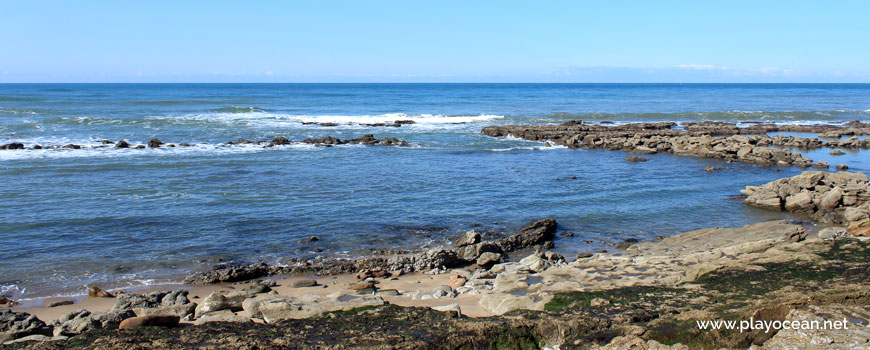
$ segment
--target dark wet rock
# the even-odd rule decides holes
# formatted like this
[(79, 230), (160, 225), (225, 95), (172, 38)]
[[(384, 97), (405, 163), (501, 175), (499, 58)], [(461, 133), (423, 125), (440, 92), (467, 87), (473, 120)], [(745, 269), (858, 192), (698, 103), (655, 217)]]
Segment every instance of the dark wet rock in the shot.
[(347, 140), (347, 143), (356, 144), (362, 144), (373, 145), (378, 143), (378, 139), (377, 139), (371, 134), (367, 134), (363, 136), (358, 138)]
[(144, 149), (147, 147), (144, 145), (138, 145), (134, 148), (137, 149)]
[(495, 242), (504, 251), (509, 252), (529, 247), (550, 241), (554, 238), (557, 225), (556, 221), (550, 218), (546, 218), (535, 221), (523, 228), (519, 234), (503, 238)]
[(151, 148), (158, 148), (165, 143), (161, 142), (158, 138), (153, 138), (148, 141), (148, 147)]
[(182, 147), (189, 147), (192, 145), (188, 143), (180, 143), (179, 146)]
[(628, 162), (646, 162), (647, 160), (646, 158), (634, 156), (628, 156), (625, 160)]
[(161, 327), (170, 328), (178, 326), (180, 320), (180, 316), (168, 315), (149, 315), (147, 316), (140, 316), (126, 319), (119, 324), (119, 329), (130, 330), (142, 327)]
[(115, 144), (115, 142), (110, 140), (103, 140), (102, 139), (101, 144), (106, 145)]
[(0, 310), (0, 345), (4, 342), (32, 335), (38, 335), (51, 336), (51, 328), (36, 317), (27, 313), (21, 312), (14, 312), (8, 309), (4, 308)]
[(61, 316), (59, 319), (51, 322), (54, 336), (73, 336), (90, 330), (99, 329), (117, 329), (122, 321), (128, 318), (137, 316), (132, 310), (108, 312), (106, 313), (91, 312), (86, 310), (78, 310)]
[(19, 305), (20, 304), (8, 298), (4, 297), (0, 297), (0, 307), (11, 307)]
[(44, 148), (40, 145), (34, 145), (32, 149), (35, 150), (40, 150)]
[(341, 140), (337, 138), (330, 136), (326, 136), (326, 137), (310, 139), (306, 139), (302, 141), (302, 142), (310, 144), (331, 145), (340, 145), (346, 143)]
[(838, 170), (847, 170), (850, 168), (845, 164), (838, 164), (835, 168)]
[(238, 264), (224, 264), (215, 266), (211, 270), (188, 277), (185, 281), (186, 284), (211, 284), (225, 282), (234, 282), (251, 280), (264, 277), (272, 274), (269, 266), (263, 263), (257, 263), (248, 265)]
[(300, 122), (304, 125), (317, 125), (327, 127), (335, 127), (340, 125), (338, 123), (330, 122), (308, 122), (302, 121), (304, 122)]
[(159, 291), (143, 294), (138, 294), (126, 293), (118, 295), (117, 300), (111, 311), (125, 311), (132, 310), (137, 316), (154, 315), (176, 315), (180, 317), (184, 317), (194, 313), (196, 305), (187, 298), (188, 291)]
[(88, 295), (89, 297), (100, 298), (110, 298), (114, 297), (114, 295), (96, 286), (89, 286), (88, 289)]
[(287, 145), (291, 144), (291, 141), (285, 137), (281, 136), (273, 138), (273, 140), (265, 147), (271, 147), (281, 145)]
[(125, 140), (120, 140), (122, 141), (117, 142), (115, 146), (115, 148), (122, 149), (130, 148), (130, 144)]
[(407, 143), (396, 138), (390, 137), (386, 137), (388, 138), (381, 139), (378, 143), (379, 145), (390, 146), (407, 146)]
[(20, 143), (8, 143), (10, 144), (0, 145), (0, 149), (7, 150), (14, 150), (23, 149), (25, 148), (24, 144)]
[(62, 147), (65, 149), (80, 149), (83, 147), (80, 145), (72, 144), (68, 144)]

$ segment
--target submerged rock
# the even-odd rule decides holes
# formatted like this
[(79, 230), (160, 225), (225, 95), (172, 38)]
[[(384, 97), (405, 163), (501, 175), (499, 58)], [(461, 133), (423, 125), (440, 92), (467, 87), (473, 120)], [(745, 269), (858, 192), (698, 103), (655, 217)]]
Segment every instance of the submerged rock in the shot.
[(10, 143), (8, 144), (0, 145), (0, 150), (14, 150), (25, 149), (25, 148), (24, 144), (20, 143)]
[(151, 148), (158, 148), (165, 143), (161, 142), (158, 138), (153, 138), (148, 141), (148, 147)]

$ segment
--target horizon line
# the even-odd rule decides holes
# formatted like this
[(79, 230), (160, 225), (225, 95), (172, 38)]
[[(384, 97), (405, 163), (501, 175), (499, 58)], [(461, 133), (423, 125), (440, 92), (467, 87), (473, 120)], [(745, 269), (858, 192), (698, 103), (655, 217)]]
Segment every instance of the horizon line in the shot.
[(763, 85), (799, 85), (804, 84), (857, 85), (870, 84), (870, 81), (866, 82), (540, 82), (528, 81), (506, 82), (420, 82), (394, 81), (384, 81), (380, 82), (374, 81), (346, 81), (332, 82), (324, 81), (320, 82), (316, 81), (302, 82), (265, 82), (261, 81), (241, 82), (236, 81), (216, 82), (203, 82), (199, 81), (180, 82), (176, 81), (154, 82), (145, 82), (120, 81), (116, 82), (0, 82), (0, 84), (6, 85), (21, 84), (555, 84), (561, 84), (565, 85), (570, 84), (654, 84), (687, 85), (717, 84), (724, 85), (750, 84)]

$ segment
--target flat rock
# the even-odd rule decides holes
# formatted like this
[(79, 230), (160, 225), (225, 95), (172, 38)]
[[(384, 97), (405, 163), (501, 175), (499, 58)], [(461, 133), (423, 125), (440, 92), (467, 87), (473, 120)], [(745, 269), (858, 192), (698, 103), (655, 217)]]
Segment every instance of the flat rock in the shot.
[(268, 324), (287, 319), (303, 319), (327, 312), (338, 311), (345, 311), (360, 307), (377, 306), (384, 305), (384, 300), (377, 296), (366, 296), (350, 295), (343, 293), (335, 293), (325, 297), (315, 296), (308, 296), (304, 298), (296, 298), (288, 296), (274, 295), (261, 295), (244, 301), (244, 310), (252, 317), (263, 318)]

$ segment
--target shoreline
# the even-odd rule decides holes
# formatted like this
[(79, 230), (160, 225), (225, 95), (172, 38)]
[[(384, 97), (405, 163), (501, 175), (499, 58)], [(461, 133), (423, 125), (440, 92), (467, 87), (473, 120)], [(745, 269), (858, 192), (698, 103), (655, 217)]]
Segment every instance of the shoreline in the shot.
[[(770, 321), (820, 317), (831, 314), (851, 315), (858, 325), (870, 324), (870, 293), (865, 292), (870, 278), (870, 182), (864, 173), (807, 171), (765, 184), (747, 185), (743, 203), (769, 210), (792, 212), (810, 218), (813, 225), (832, 224), (813, 234), (803, 226), (784, 220), (767, 221), (733, 228), (710, 228), (690, 231), (653, 241), (627, 243), (618, 250), (566, 258), (552, 250), (558, 229), (554, 219), (539, 219), (510, 236), (484, 237), (472, 230), (453, 241), (456, 245), (413, 254), (374, 257), (324, 265), (272, 266), (265, 264), (220, 265), (188, 277), (183, 285), (163, 286), (109, 296), (97, 288), (86, 298), (68, 305), (0, 308), (1, 315), (26, 329), (3, 335), (12, 347), (39, 344), (45, 348), (64, 347), (74, 340), (83, 344), (109, 343), (108, 350), (130, 342), (155, 344), (153, 326), (161, 326), (156, 333), (182, 343), (201, 344), (205, 337), (218, 337), (242, 346), (256, 341), (263, 348), (281, 348), (267, 341), (276, 329), (283, 329), (283, 339), (314, 340), (312, 347), (333, 347), (337, 345), (310, 335), (324, 330), (336, 339), (355, 340), (361, 334), (344, 328), (345, 322), (362, 327), (381, 322), (406, 322), (405, 327), (431, 326), (420, 333), (475, 347), (502, 341), (586, 349), (630, 343), (681, 349), (709, 344), (742, 348), (769, 344), (802, 345), (801, 335), (783, 330), (770, 334), (698, 330), (693, 320), (756, 318)], [(604, 148), (646, 154), (662, 152), (767, 165), (818, 165), (795, 153), (770, 151), (769, 145), (816, 144), (801, 138), (689, 136), (666, 125), (631, 125), (628, 129), (592, 133), (580, 122), (553, 126), (507, 127), (530, 133), (522, 137), (559, 143), (573, 147)], [(861, 328), (835, 333), (814, 333), (813, 338), (830, 336), (846, 346), (870, 346)], [(403, 327), (386, 325), (379, 335), (389, 338), (403, 333)], [(407, 321), (415, 317), (437, 320), (447, 326)], [(391, 340), (376, 337), (372, 344), (394, 344)], [(248, 339), (233, 335), (244, 329)], [(409, 347), (414, 341), (400, 337)], [(629, 143), (624, 133), (634, 134)], [(456, 336), (450, 329), (463, 329)]]
[[(590, 308), (587, 298), (575, 311), (575, 296), (591, 295), (591, 308), (620, 307), (618, 292), (638, 290), (644, 293), (665, 293), (675, 300), (684, 300), (682, 293), (702, 294), (683, 301), (695, 306), (709, 304), (709, 293), (725, 293), (726, 298), (735, 302), (747, 297), (728, 296), (727, 287), (712, 287), (709, 276), (731, 273), (753, 273), (752, 266), (778, 266), (782, 264), (818, 264), (824, 266), (825, 257), (841, 247), (852, 247), (870, 258), (870, 239), (839, 237), (825, 239), (809, 235), (803, 227), (780, 220), (727, 229), (705, 229), (687, 232), (658, 241), (638, 243), (621, 252), (596, 254), (570, 261), (546, 258), (544, 253), (533, 253), (517, 262), (500, 263), (487, 270), (468, 266), (440, 271), (436, 274), (421, 272), (392, 276), (358, 278), (351, 274), (315, 278), (316, 285), (310, 287), (305, 277), (276, 277), (269, 293), (247, 295), (243, 309), (218, 311), (199, 317), (211, 320), (204, 322), (185, 317), (180, 320), (182, 330), (203, 329), (231, 324), (234, 329), (282, 324), (287, 316), (292, 322), (294, 311), (248, 308), (248, 301), (303, 300), (326, 307), (325, 315), (343, 310), (394, 310), (401, 314), (422, 308), (434, 310), (459, 322), (504, 322), (508, 319), (537, 319), (528, 313), (556, 313), (569, 320)], [(113, 305), (121, 303), (120, 296), (113, 298), (86, 298), (80, 303), (55, 307), (13, 308), (17, 312), (27, 312), (43, 320), (57, 319), (68, 313), (83, 309), (96, 313), (113, 311)], [(241, 282), (195, 286), (183, 294), (193, 303), (203, 304), (217, 295), (231, 296), (259, 285), (272, 285), (271, 282)], [(461, 286), (453, 289), (456, 296), (420, 297), (424, 294), (452, 284), (458, 274), (467, 278)], [(458, 293), (459, 288), (468, 287), (480, 281), (487, 281), (486, 287), (471, 287), (478, 293)], [(355, 289), (360, 283), (376, 283), (370, 292), (358, 293)], [(138, 333), (121, 332), (101, 335), (122, 339)], [(777, 299), (755, 294), (765, 305)], [(717, 277), (716, 283), (732, 284), (734, 279)], [(319, 311), (310, 322), (322, 322), (323, 318)], [(805, 309), (794, 303), (788, 310), (794, 312)], [(863, 264), (870, 259), (862, 258), (848, 264)], [(170, 313), (173, 306), (155, 306)], [(369, 303), (360, 309), (353, 300)], [(59, 339), (45, 344), (63, 344), (66, 340)], [(399, 295), (377, 293), (396, 290)], [(750, 303), (749, 309), (756, 310), (761, 306)], [(383, 317), (376, 313), (364, 317)], [(847, 296), (852, 287), (844, 287)], [(150, 289), (136, 293), (147, 295)], [(160, 332), (173, 332), (171, 328)]]

